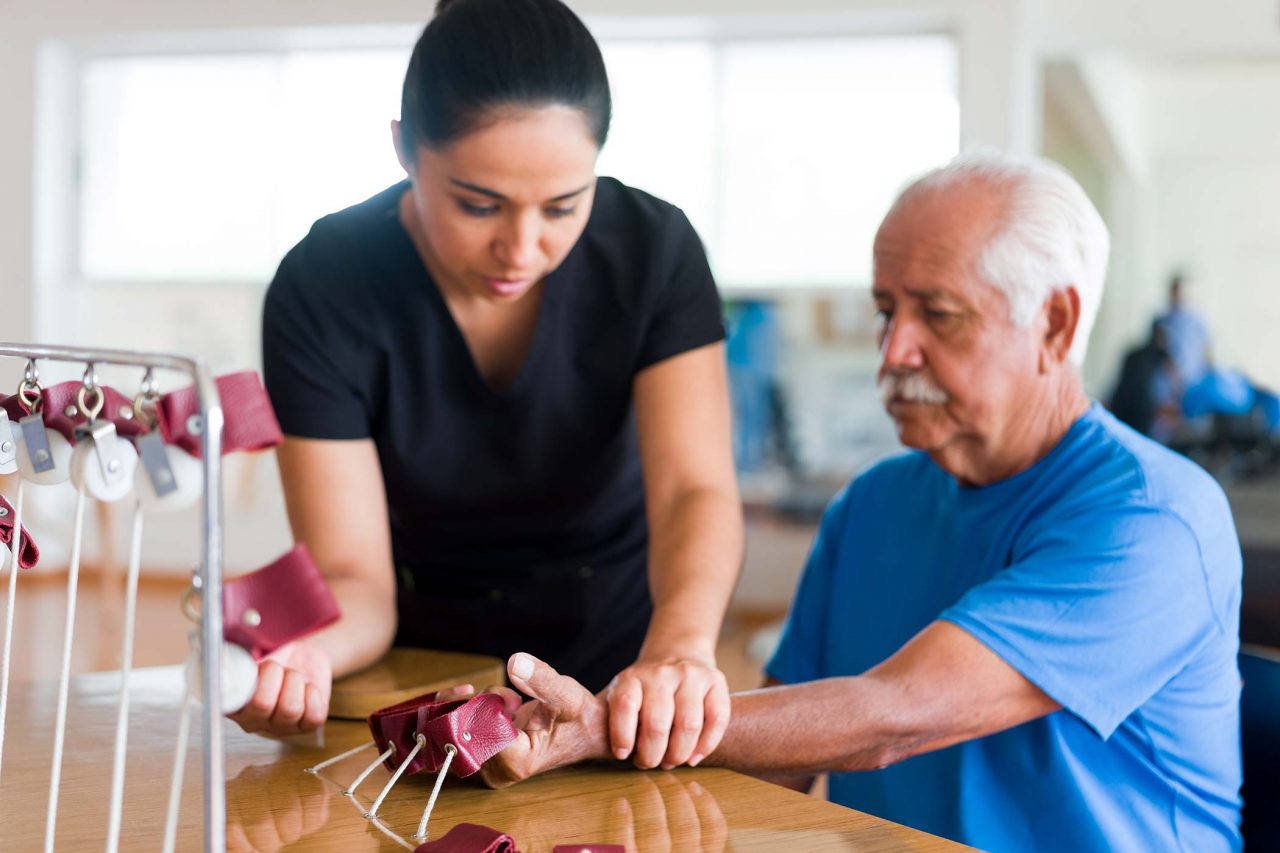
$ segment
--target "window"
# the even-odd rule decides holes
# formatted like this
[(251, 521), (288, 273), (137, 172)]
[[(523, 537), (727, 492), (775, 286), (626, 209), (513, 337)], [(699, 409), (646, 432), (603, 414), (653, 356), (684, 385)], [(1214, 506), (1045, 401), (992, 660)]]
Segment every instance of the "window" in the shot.
[[(873, 230), (899, 187), (910, 177), (951, 157), (959, 147), (955, 44), (946, 36), (841, 37), (732, 39), (684, 36), (663, 39), (602, 41), (615, 95), (615, 123), (599, 169), (683, 207), (706, 242), (718, 278), (726, 290), (866, 283)], [(410, 45), (397, 44), (356, 50), (304, 49), (217, 54), (89, 57), (81, 66), (80, 176), (78, 192), (78, 270), (81, 280), (266, 282), (282, 256), (317, 217), (359, 201), (403, 177), (390, 143), (388, 122), (399, 113), (399, 92)]]

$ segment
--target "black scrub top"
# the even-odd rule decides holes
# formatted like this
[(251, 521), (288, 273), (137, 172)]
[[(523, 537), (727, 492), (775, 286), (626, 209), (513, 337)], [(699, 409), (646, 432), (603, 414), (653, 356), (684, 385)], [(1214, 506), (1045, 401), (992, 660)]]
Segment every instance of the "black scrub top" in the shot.
[(263, 321), (264, 379), (284, 433), (309, 439), (374, 439), (385, 484), (398, 589), (398, 643), (503, 655), (522, 650), (538, 654), (595, 690), (635, 657), (651, 611), (646, 578), (647, 526), (632, 404), (635, 374), (663, 359), (724, 339), (719, 297), (699, 238), (680, 209), (613, 179), (600, 177), (587, 227), (563, 263), (547, 278), (534, 337), (523, 367), (510, 387), (497, 391), (483, 379), (445, 302), (397, 215), (407, 181), (322, 220), (284, 258), (266, 296)]

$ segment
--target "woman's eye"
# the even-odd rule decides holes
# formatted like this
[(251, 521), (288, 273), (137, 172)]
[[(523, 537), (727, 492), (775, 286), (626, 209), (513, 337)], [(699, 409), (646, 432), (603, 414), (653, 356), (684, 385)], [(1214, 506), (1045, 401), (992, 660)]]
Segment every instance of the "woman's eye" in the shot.
[(573, 215), (576, 211), (576, 206), (570, 207), (551, 207), (545, 208), (545, 215), (551, 219), (556, 219), (565, 218)]
[(463, 199), (458, 199), (458, 204), (461, 210), (468, 215), (478, 217), (484, 217), (494, 215), (498, 210), (497, 205), (477, 205)]

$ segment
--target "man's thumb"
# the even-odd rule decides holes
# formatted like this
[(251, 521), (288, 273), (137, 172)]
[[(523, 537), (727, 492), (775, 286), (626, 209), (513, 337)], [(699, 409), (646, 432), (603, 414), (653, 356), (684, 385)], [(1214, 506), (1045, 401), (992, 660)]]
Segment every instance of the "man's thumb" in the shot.
[(508, 661), (508, 673), (514, 686), (527, 695), (541, 701), (556, 711), (569, 711), (579, 706), (585, 689), (572, 678), (560, 674), (548, 664), (527, 653), (515, 653)]

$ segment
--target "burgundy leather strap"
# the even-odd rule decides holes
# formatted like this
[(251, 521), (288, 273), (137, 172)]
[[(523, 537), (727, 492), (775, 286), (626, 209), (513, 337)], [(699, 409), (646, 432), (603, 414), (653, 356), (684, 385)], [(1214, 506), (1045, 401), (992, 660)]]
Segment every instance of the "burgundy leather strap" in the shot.
[(601, 844), (588, 843), (584, 844), (579, 844), (557, 845), (553, 847), (552, 853), (626, 853), (626, 849), (624, 845), (611, 844)]
[(503, 700), (494, 694), (480, 694), (469, 699), (437, 702), (435, 692), (375, 711), (369, 718), (369, 725), (379, 751), (395, 748), (384, 764), (390, 771), (398, 768), (415, 746), (417, 733), (426, 736), (427, 745), (415, 755), (404, 772), (438, 771), (446, 758), (445, 744), (452, 744), (458, 749), (450, 767), (459, 776), (466, 777), (478, 771), (482, 764), (516, 739), (517, 732), (505, 712)]
[[(78, 398), (82, 383), (78, 381), (67, 381), (44, 389), (40, 411), (46, 427), (58, 432), (69, 441), (74, 441), (75, 427), (88, 423), (88, 418), (79, 411)], [(146, 425), (139, 422), (134, 416), (132, 400), (109, 386), (98, 386), (104, 397), (98, 420), (109, 420), (115, 425), (118, 435), (131, 438), (146, 431)], [(15, 422), (31, 413), (17, 395), (12, 395), (0, 401), (11, 421)], [(69, 409), (73, 410), (71, 415), (66, 414)]]
[[(75, 442), (75, 428), (88, 423), (88, 418), (79, 411), (78, 398), (83, 385), (80, 381), (66, 381), (45, 389), (41, 413), (46, 427), (61, 433), (68, 441)], [(132, 399), (107, 386), (97, 386), (103, 397), (103, 405), (96, 419), (110, 421), (116, 426), (117, 435), (131, 438), (146, 431), (146, 425), (135, 419)], [(87, 401), (92, 405), (94, 401), (90, 396)]]
[[(284, 439), (268, 397), (256, 372), (245, 371), (216, 378), (216, 383), (224, 416), (223, 453), (263, 450), (277, 445)], [(168, 443), (175, 444), (188, 453), (198, 458), (201, 454), (200, 425), (191, 420), (200, 410), (194, 386), (164, 395), (157, 410), (161, 430)]]
[(488, 827), (467, 823), (459, 823), (438, 840), (426, 842), (416, 848), (414, 853), (519, 853), (515, 841), (511, 836)]
[[(15, 512), (11, 504), (4, 497), (0, 495), (0, 507), (4, 512), (0, 519), (0, 543), (10, 547), (13, 540), (13, 532)], [(23, 529), (21, 553), (19, 557), (18, 564), (24, 569), (31, 569), (39, 562), (39, 549), (24, 525)]]
[(298, 544), (280, 559), (250, 574), (226, 582), (223, 591), (224, 638), (248, 650), (257, 661), (283, 645), (317, 630), (339, 619), (340, 612), (327, 584), (304, 545)]

